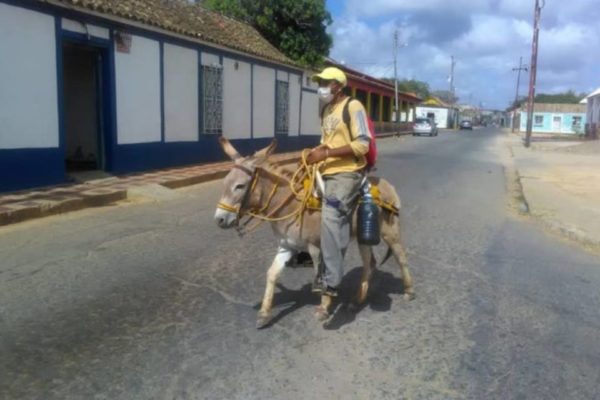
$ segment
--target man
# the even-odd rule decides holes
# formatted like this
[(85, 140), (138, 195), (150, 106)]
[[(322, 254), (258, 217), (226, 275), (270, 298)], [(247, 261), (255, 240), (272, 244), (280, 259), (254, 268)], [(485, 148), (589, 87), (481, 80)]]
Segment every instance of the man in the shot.
[[(312, 78), (319, 83), (318, 95), (325, 104), (322, 114), (321, 126), (322, 130), (321, 144), (310, 152), (307, 158), (309, 164), (321, 163), (319, 170), (323, 177), (325, 191), (323, 198), (321, 229), (321, 249), (323, 270), (315, 288), (326, 296), (335, 297), (342, 279), (344, 270), (343, 262), (345, 253), (350, 241), (352, 212), (358, 198), (366, 164), (365, 155), (368, 151), (370, 138), (366, 111), (361, 103), (346, 96), (343, 91), (347, 81), (344, 72), (337, 68), (328, 67)], [(347, 101), (350, 120), (349, 125), (344, 122), (343, 114)]]

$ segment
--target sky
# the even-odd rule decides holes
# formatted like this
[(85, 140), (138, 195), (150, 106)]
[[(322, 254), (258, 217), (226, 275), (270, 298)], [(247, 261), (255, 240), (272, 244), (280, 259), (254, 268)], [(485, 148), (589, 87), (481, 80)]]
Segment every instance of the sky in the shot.
[[(334, 18), (328, 32), (334, 37), (330, 57), (353, 68), (377, 77), (393, 77), (393, 37), (395, 29), (399, 29), (401, 47), (398, 52), (398, 79), (416, 79), (428, 82), (433, 90), (447, 90), (452, 55), (456, 58), (455, 75), (455, 88), (460, 103), (468, 103), (494, 109), (505, 109), (515, 98), (517, 75), (512, 69), (519, 65), (519, 57), (523, 57), (523, 64), (530, 64), (533, 32), (533, 18), (534, 0), (327, 0), (327, 7)], [(539, 45), (537, 93), (554, 93), (572, 89), (578, 92), (591, 92), (600, 86), (600, 0), (547, 0), (542, 13)], [(527, 95), (529, 72), (521, 75), (520, 95)]]

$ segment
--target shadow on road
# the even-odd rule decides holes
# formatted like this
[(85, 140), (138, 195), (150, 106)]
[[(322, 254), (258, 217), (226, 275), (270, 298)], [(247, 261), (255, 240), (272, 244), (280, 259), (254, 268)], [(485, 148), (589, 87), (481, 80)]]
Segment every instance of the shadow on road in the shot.
[[(335, 311), (331, 319), (325, 322), (323, 327), (328, 330), (337, 330), (355, 320), (357, 314), (367, 307), (374, 311), (381, 312), (389, 311), (393, 300), (391, 294), (400, 295), (404, 293), (404, 287), (401, 279), (386, 271), (375, 270), (372, 275), (368, 296), (364, 304), (357, 306), (353, 304), (353, 300), (359, 287), (362, 270), (362, 266), (354, 268), (344, 276), (341, 286), (340, 295), (333, 305)], [(320, 296), (311, 290), (311, 284), (307, 284), (298, 290), (291, 290), (278, 283), (279, 292), (275, 294), (273, 304), (277, 308), (286, 307), (272, 318), (267, 328), (273, 325), (293, 312), (306, 306), (317, 306), (320, 302)], [(254, 308), (258, 310), (260, 306), (260, 301)]]

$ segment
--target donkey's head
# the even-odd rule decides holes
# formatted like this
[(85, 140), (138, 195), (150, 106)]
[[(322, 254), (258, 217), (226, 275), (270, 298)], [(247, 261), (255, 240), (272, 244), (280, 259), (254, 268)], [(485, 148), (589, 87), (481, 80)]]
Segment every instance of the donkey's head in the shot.
[(250, 156), (243, 158), (226, 138), (222, 137), (218, 140), (224, 152), (234, 161), (234, 165), (224, 179), (224, 188), (215, 213), (215, 220), (218, 226), (224, 229), (233, 228), (236, 224), (240, 216), (240, 212), (250, 202), (251, 190), (255, 176), (256, 168), (267, 161), (269, 157), (275, 149), (277, 140), (273, 140), (270, 145)]

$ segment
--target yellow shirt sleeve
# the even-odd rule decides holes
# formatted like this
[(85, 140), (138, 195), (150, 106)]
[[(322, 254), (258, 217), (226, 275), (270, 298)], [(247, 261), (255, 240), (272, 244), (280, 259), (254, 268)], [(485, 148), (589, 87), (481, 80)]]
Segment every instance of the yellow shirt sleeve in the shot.
[(368, 151), (371, 138), (368, 128), (367, 114), (363, 105), (358, 100), (351, 100), (349, 104), (348, 109), (350, 116), (350, 131), (351, 141), (350, 145), (355, 155), (360, 156), (365, 155)]

